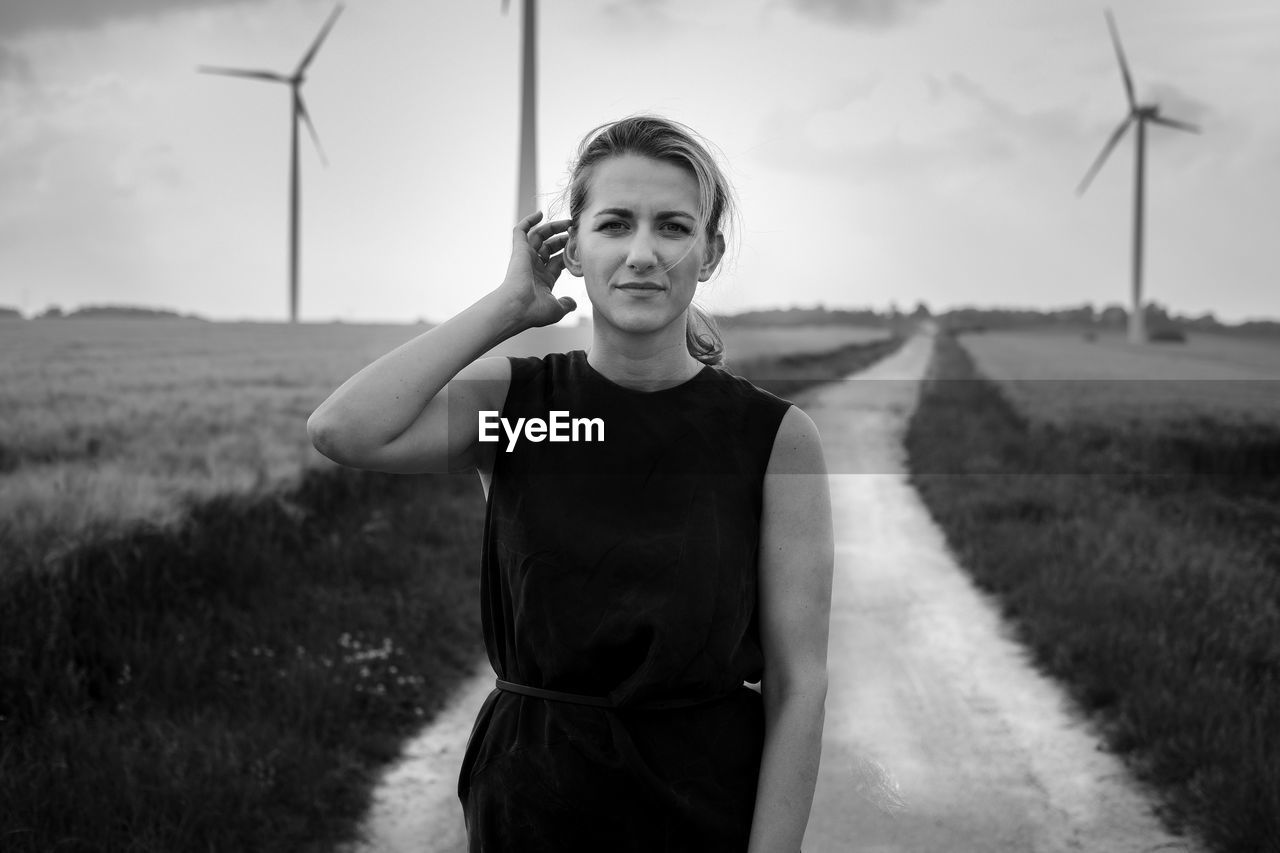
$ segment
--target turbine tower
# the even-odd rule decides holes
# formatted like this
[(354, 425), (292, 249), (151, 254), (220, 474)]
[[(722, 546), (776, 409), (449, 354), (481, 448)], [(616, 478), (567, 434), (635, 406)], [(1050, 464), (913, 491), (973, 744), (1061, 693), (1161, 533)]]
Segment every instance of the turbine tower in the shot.
[[(520, 132), (516, 219), (522, 218), (538, 208), (536, 166), (536, 0), (523, 0)], [(503, 13), (508, 12), (510, 0), (503, 0)]]
[(1134, 344), (1146, 343), (1145, 320), (1142, 298), (1145, 127), (1147, 122), (1199, 134), (1199, 128), (1189, 123), (1160, 116), (1158, 104), (1137, 104), (1135, 97), (1133, 83), (1111, 12), (1107, 10), (1105, 14), (1121, 71), (1130, 113), (1113, 133), (1077, 188), (1077, 195), (1081, 195), (1098, 172), (1129, 126), (1136, 123), (1134, 221), (1132, 260), (1132, 289), (1128, 333), (1128, 340)]
[(200, 66), (197, 70), (203, 73), (218, 74), (286, 84), (290, 86), (292, 96), (291, 125), (290, 196), (290, 261), (289, 270), (290, 302), (290, 323), (298, 323), (299, 279), (299, 199), (300, 195), (299, 166), (299, 123), (305, 123), (322, 161), (327, 164), (318, 136), (301, 95), (301, 87), (305, 80), (305, 74), (343, 7), (340, 3), (334, 9), (291, 76), (269, 71)]

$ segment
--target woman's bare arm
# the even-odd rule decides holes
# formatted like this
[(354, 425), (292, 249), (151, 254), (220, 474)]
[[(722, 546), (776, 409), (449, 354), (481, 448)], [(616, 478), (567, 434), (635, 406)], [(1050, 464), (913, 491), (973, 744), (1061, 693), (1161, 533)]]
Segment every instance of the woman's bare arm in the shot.
[(571, 298), (556, 299), (550, 292), (564, 267), (562, 255), (567, 219), (537, 225), (540, 213), (524, 218), (514, 229), (511, 262), (501, 285), (459, 314), (378, 359), (345, 382), (308, 418), (307, 431), (317, 450), (337, 462), (354, 467), (402, 473), (454, 471), (476, 466), (478, 459), (478, 411), (500, 409), (510, 380), (510, 365), (505, 358), (478, 359), (485, 351), (527, 328), (555, 323), (576, 306)]
[(766, 730), (749, 853), (797, 853), (809, 818), (819, 765), (827, 683), (826, 660), (834, 552), (831, 511), (826, 466), (817, 429), (808, 415), (794, 405), (785, 415), (778, 431), (765, 478), (759, 565), (759, 594), (764, 665), (762, 684)]

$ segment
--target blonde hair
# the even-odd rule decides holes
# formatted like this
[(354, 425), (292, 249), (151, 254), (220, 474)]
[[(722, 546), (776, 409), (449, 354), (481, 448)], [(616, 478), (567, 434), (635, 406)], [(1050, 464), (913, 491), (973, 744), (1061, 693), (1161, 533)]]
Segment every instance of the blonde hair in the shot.
[[(587, 203), (589, 181), (593, 167), (604, 160), (628, 154), (637, 155), (673, 164), (690, 172), (698, 180), (701, 226), (705, 240), (710, 244), (718, 234), (724, 234), (736, 220), (737, 207), (732, 188), (709, 149), (709, 144), (690, 128), (678, 122), (655, 115), (636, 115), (598, 126), (587, 134), (580, 144), (571, 170), (568, 188), (569, 216), (576, 225)], [(690, 354), (705, 364), (719, 365), (724, 359), (724, 344), (714, 317), (701, 306), (691, 303), (686, 320), (686, 343)]]

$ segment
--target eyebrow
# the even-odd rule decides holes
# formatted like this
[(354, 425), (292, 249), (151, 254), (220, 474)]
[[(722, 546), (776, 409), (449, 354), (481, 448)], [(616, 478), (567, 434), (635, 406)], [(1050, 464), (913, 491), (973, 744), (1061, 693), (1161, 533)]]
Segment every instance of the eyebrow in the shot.
[[(609, 215), (618, 216), (625, 218), (632, 218), (634, 214), (630, 209), (615, 207), (601, 210), (595, 214), (596, 217), (609, 216)], [(674, 217), (681, 217), (696, 221), (696, 217), (684, 211), (678, 210), (657, 211), (655, 218), (662, 219)]]

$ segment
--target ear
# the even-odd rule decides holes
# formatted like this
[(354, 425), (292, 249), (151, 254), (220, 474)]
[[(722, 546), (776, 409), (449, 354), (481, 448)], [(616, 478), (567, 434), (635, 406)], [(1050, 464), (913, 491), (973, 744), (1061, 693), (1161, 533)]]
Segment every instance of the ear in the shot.
[(576, 225), (571, 225), (568, 231), (568, 240), (562, 252), (566, 270), (576, 277), (583, 277), (582, 268), (578, 253), (579, 249), (577, 233), (578, 229)]
[(715, 271), (723, 257), (725, 250), (725, 243), (723, 234), (718, 232), (706, 245), (704, 252), (704, 261), (699, 270), (699, 282), (706, 282)]

